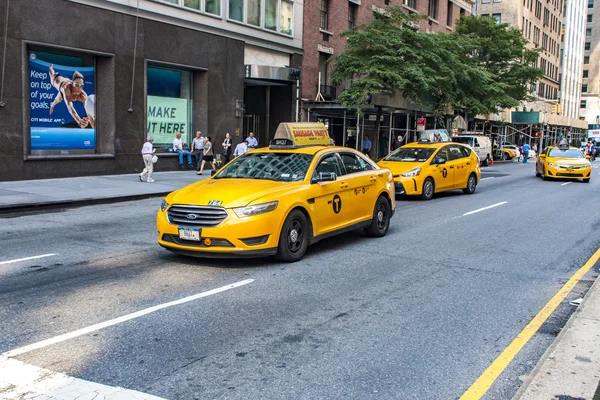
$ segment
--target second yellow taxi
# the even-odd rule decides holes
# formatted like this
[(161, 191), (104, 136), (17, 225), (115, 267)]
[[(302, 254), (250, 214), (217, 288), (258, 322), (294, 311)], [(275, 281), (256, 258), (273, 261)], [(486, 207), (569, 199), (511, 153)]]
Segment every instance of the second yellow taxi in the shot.
[(584, 156), (582, 152), (577, 148), (571, 147), (565, 140), (557, 146), (548, 146), (539, 156), (536, 163), (536, 176), (541, 177), (545, 180), (549, 179), (560, 178), (582, 179), (583, 182), (589, 182), (592, 174), (592, 166), (589, 160), (589, 156)]
[(380, 237), (386, 235), (395, 207), (394, 184), (391, 172), (378, 166), (368, 158), (353, 149), (329, 146), (330, 138), (324, 125), (312, 123), (282, 123), (278, 129), (270, 147), (253, 150), (234, 159), (211, 178), (191, 185), (170, 194), (165, 198), (157, 215), (158, 244), (173, 252), (204, 257), (263, 256), (276, 255), (278, 259), (290, 262), (297, 261), (304, 255), (308, 245), (327, 237), (355, 229), (364, 229), (368, 236)]
[(377, 163), (379, 166), (391, 169), (394, 178), (396, 194), (417, 195), (426, 200), (431, 199), (435, 193), (458, 189), (462, 189), (465, 194), (473, 194), (481, 178), (481, 174), (478, 157), (470, 147), (459, 143), (451, 142), (432, 142), (427, 139), (422, 139), (417, 142), (405, 145), (396, 150)]

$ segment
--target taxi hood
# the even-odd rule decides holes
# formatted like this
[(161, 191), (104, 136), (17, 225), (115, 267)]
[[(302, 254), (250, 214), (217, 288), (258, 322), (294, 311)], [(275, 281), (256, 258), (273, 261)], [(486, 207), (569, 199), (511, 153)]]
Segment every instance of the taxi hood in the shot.
[(546, 162), (558, 163), (561, 164), (577, 166), (588, 165), (589, 163), (588, 159), (582, 158), (571, 158), (551, 157), (547, 157)]
[(290, 193), (291, 186), (296, 186), (295, 183), (286, 183), (269, 180), (255, 179), (237, 179), (224, 178), (220, 179), (208, 179), (185, 187), (171, 194), (168, 199), (169, 204), (181, 204), (206, 206), (211, 205), (227, 208), (243, 207), (254, 201), (267, 196), (269, 197), (269, 201), (279, 193)]
[(399, 174), (405, 173), (415, 168), (419, 167), (423, 168), (423, 166), (428, 162), (421, 162), (423, 161), (415, 162), (388, 161), (383, 160), (377, 163), (380, 167), (389, 169), (396, 178)]

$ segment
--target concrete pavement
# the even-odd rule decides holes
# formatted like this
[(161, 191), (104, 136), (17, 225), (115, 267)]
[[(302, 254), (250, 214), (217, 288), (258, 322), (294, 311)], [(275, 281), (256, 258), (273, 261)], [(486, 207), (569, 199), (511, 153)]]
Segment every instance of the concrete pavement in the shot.
[(210, 177), (210, 170), (204, 171), (203, 176), (196, 175), (195, 169), (178, 171), (155, 172), (153, 176), (155, 183), (140, 182), (138, 174), (131, 174), (96, 176), (35, 180), (0, 182), (0, 213), (15, 212), (43, 208), (53, 208), (71, 205), (85, 205), (116, 201), (131, 200), (156, 196), (162, 196), (180, 188), (203, 179)]

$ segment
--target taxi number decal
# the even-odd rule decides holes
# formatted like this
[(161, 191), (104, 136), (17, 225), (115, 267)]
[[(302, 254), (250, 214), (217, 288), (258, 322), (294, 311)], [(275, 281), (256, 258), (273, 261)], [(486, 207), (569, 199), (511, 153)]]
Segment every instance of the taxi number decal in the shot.
[(340, 197), (339, 195), (335, 195), (333, 198), (333, 200), (329, 202), (332, 206), (334, 213), (337, 214), (341, 211), (342, 206), (342, 202)]
[(446, 178), (448, 174), (448, 172), (446, 168), (443, 168), (441, 172), (444, 179), (445, 178)]
[(223, 202), (224, 201), (216, 200), (210, 200), (208, 203), (209, 206), (221, 206)]
[(354, 191), (355, 195), (364, 194), (370, 189), (368, 188), (363, 187), (361, 188), (355, 188)]

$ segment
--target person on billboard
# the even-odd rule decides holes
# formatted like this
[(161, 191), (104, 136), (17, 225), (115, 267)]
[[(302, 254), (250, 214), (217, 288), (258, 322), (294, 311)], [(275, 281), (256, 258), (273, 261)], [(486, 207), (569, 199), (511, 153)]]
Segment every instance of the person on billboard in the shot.
[(81, 118), (73, 106), (73, 102), (78, 101), (82, 102), (85, 108), (87, 100), (87, 93), (83, 90), (84, 82), (84, 77), (80, 72), (75, 71), (71, 79), (60, 76), (60, 74), (54, 70), (52, 63), (49, 67), (49, 73), (52, 86), (59, 92), (50, 106), (49, 114), (52, 116), (55, 106), (64, 101), (70, 114), (81, 128), (85, 128), (90, 124), (93, 128), (95, 124), (94, 118), (86, 113), (85, 117)]

